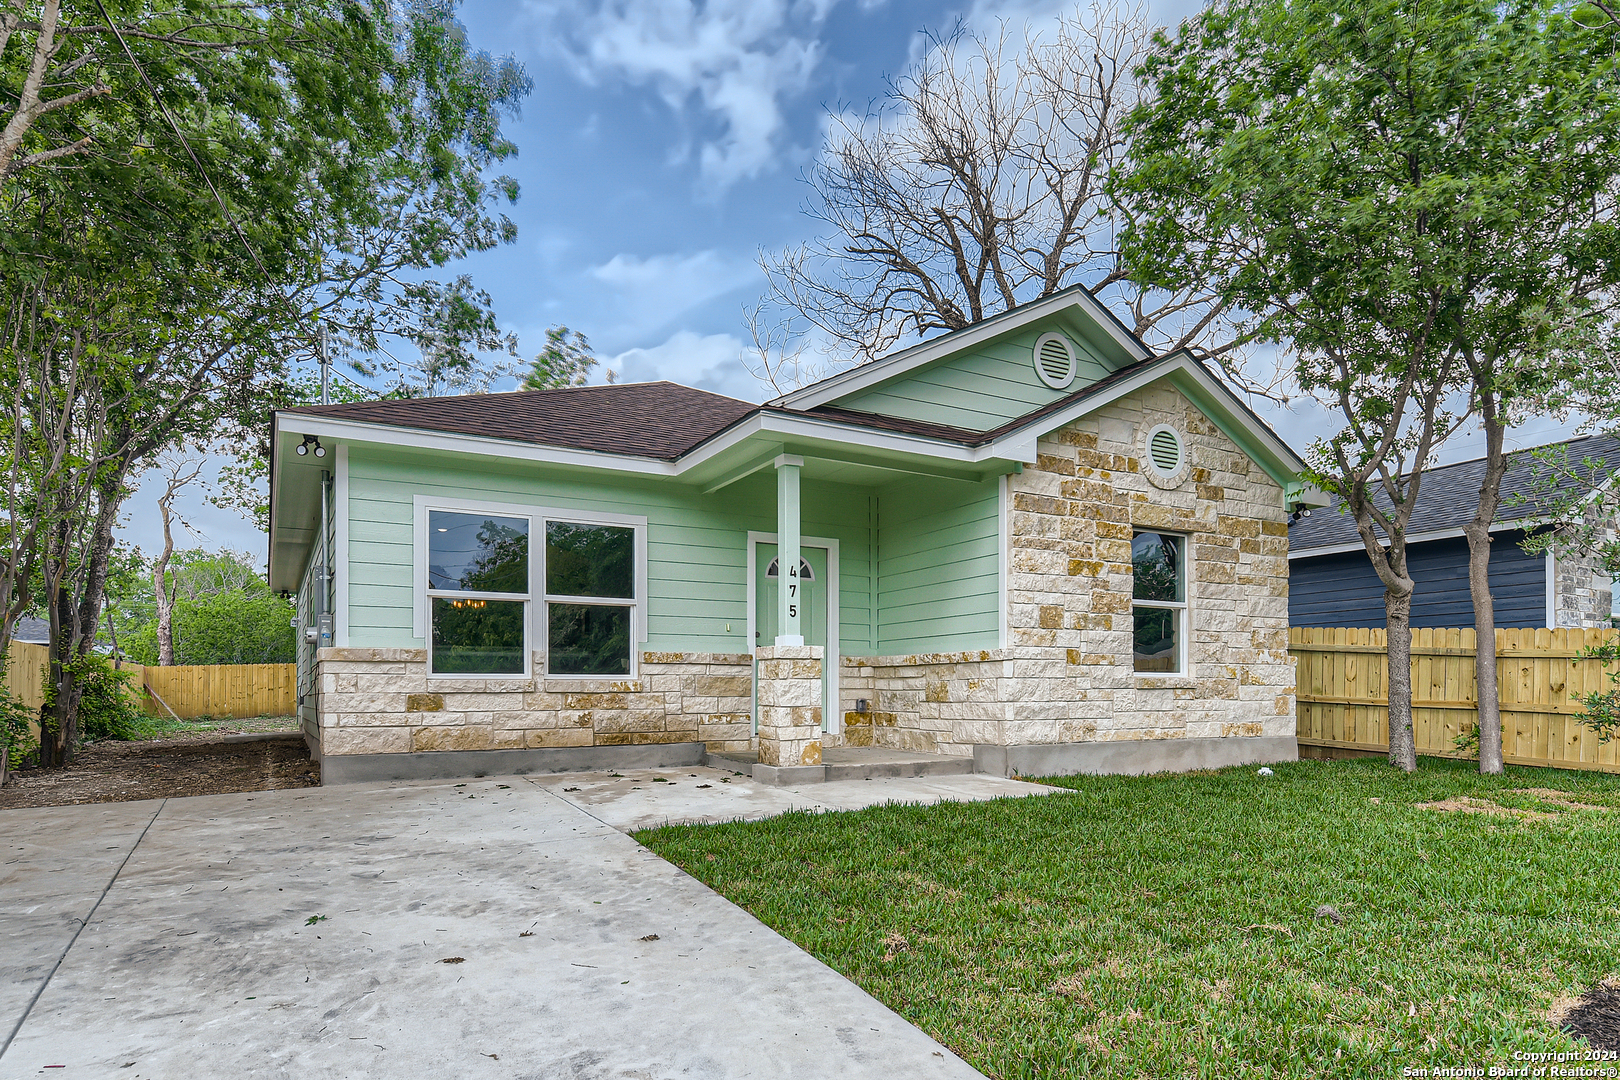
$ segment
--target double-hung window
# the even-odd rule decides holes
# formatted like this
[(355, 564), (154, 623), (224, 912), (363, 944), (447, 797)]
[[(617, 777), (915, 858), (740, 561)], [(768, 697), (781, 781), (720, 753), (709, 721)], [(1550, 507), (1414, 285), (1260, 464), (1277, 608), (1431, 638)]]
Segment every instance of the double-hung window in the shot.
[(548, 675), (630, 675), (633, 642), (635, 587), (635, 529), (622, 526), (550, 520), (545, 522), (545, 591)]
[(437, 676), (528, 676), (534, 652), (543, 652), (548, 677), (624, 677), (632, 674), (645, 572), (645, 520), (602, 514), (608, 520), (501, 504), (432, 505), (418, 496), (419, 572), (425, 573), (425, 604), (419, 608), (418, 631), (428, 637), (430, 674)]
[(1133, 648), (1134, 670), (1140, 673), (1185, 674), (1187, 636), (1186, 537), (1156, 532), (1135, 532), (1132, 541), (1133, 593)]
[(427, 589), (431, 625), (430, 670), (433, 675), (525, 675), (529, 669), (530, 583), (529, 518), (434, 509), (427, 512)]

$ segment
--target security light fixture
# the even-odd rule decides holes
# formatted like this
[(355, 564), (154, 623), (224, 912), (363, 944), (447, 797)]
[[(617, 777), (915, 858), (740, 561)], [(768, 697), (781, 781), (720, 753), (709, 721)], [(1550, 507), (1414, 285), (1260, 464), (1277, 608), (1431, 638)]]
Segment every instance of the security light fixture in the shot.
[(307, 456), (312, 452), (316, 458), (324, 458), (327, 452), (326, 448), (322, 445), (317, 437), (306, 434), (301, 442), (295, 449), (295, 453), (300, 456)]

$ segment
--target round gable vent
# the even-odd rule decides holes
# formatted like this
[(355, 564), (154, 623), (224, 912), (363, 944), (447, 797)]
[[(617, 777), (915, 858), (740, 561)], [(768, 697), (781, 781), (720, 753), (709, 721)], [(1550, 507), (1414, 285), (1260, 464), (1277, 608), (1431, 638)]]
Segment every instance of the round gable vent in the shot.
[(1149, 458), (1153, 468), (1162, 476), (1168, 477), (1176, 473), (1183, 465), (1184, 453), (1182, 440), (1178, 432), (1166, 425), (1159, 425), (1149, 434), (1148, 443)]
[(1061, 390), (1068, 388), (1075, 380), (1077, 365), (1074, 350), (1071, 344), (1063, 335), (1056, 333), (1046, 333), (1038, 339), (1034, 348), (1034, 365), (1036, 373), (1043, 383), (1054, 389)]

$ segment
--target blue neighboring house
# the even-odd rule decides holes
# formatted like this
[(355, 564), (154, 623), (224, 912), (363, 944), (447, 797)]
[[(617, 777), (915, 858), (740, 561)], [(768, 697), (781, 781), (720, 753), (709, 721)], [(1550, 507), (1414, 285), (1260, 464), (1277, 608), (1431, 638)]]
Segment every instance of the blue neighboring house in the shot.
[[(1527, 555), (1520, 543), (1537, 528), (1536, 506), (1503, 505), (1494, 524), (1490, 577), (1497, 626), (1511, 628), (1598, 627), (1611, 625), (1612, 582), (1593, 559)], [(1475, 512), (1485, 461), (1477, 459), (1426, 470), (1409, 527), (1408, 563), (1417, 583), (1411, 618), (1413, 627), (1474, 627), (1474, 617), (1468, 579), (1468, 545), (1462, 529)], [(1335, 507), (1321, 508), (1291, 524), (1289, 536), (1289, 622), (1293, 626), (1384, 627), (1384, 587), (1370, 564), (1352, 518)], [(1620, 440), (1604, 434), (1569, 441), (1570, 462), (1592, 458), (1604, 460), (1611, 469), (1620, 465)], [(1532, 491), (1536, 464), (1529, 449), (1514, 453), (1503, 481), (1503, 494)]]

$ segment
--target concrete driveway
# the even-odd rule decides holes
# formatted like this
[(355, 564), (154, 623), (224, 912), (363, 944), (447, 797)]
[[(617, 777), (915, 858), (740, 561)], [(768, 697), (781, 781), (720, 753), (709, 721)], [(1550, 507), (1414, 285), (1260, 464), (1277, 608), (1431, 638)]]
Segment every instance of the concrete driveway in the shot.
[[(0, 812), (0, 1077), (490, 1077), (494, 1078), (829, 1077), (973, 1077), (979, 1074), (838, 974), (602, 820), (679, 819), (675, 801), (717, 792), (715, 813), (736, 816), (739, 801), (785, 801), (751, 808), (761, 814), (812, 801), (788, 791), (772, 796), (721, 770), (687, 769), (576, 781), (557, 776), (317, 789)], [(819, 784), (820, 805), (949, 797), (976, 798), (1050, 790), (980, 776), (867, 782), (861, 797)], [(618, 802), (600, 795), (603, 787), (629, 780)], [(647, 791), (671, 803), (649, 809)]]

